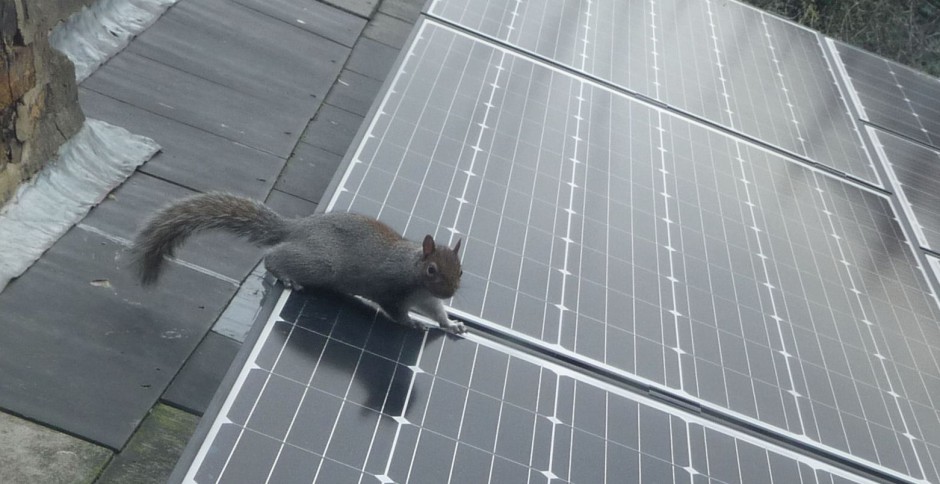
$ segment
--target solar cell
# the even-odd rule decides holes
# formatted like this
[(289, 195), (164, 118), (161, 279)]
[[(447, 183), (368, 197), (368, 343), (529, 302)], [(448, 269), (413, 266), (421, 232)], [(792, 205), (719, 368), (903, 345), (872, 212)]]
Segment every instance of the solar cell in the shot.
[(840, 42), (830, 40), (829, 45), (836, 54), (849, 79), (853, 93), (852, 99), (863, 119), (875, 125), (901, 135), (940, 148), (940, 81), (896, 63)]
[(925, 146), (876, 128), (866, 127), (867, 131), (875, 142), (877, 152), (889, 169), (890, 176), (896, 183), (898, 196), (907, 212), (921, 245), (926, 248), (936, 250), (940, 249), (940, 152)]
[(736, 132), (874, 184), (881, 182), (832, 70), (817, 33), (736, 2), (658, 0), (642, 2), (552, 0), (543, 2), (524, 2), (520, 0), (434, 0), (428, 14), (627, 91), (638, 93)]
[[(889, 198), (786, 159), (765, 149), (441, 25), (427, 21), (354, 155), (328, 208), (374, 214), (414, 239), (430, 232), (445, 240), (464, 238), (464, 285), (451, 306), (464, 317), (628, 378), (657, 386), (744, 420), (914, 478), (936, 477), (933, 461), (940, 437), (917, 427), (939, 421), (932, 399), (917, 400), (917, 395), (930, 395), (939, 381), (937, 303), (895, 218)], [(923, 415), (914, 420), (915, 405), (922, 405)]]
[(284, 310), (273, 313), (236, 386), (239, 392), (230, 396), (189, 472), (188, 480), (201, 483), (322, 482), (544, 482), (551, 479), (572, 482), (770, 482), (770, 476), (788, 482), (858, 482), (866, 479), (792, 450), (777, 446), (577, 372), (478, 336), (456, 339), (434, 332), (403, 330), (354, 299), (321, 294), (281, 296)]
[(940, 280), (940, 257), (936, 256), (932, 254), (928, 254), (927, 257), (928, 262), (936, 278)]

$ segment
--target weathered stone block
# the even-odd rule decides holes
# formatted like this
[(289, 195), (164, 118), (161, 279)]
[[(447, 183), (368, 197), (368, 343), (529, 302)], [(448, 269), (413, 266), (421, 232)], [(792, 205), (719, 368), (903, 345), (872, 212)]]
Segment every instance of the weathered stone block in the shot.
[(26, 93), (16, 105), (15, 130), (17, 140), (24, 143), (28, 141), (33, 137), (42, 115), (45, 111), (46, 105), (46, 96), (47, 90), (46, 86), (35, 86)]
[(23, 178), (20, 166), (17, 164), (8, 164), (4, 170), (0, 172), (0, 200), (9, 199), (15, 192), (20, 183)]
[(0, 107), (0, 173), (2, 173), (5, 166), (13, 160), (13, 148), (10, 142), (15, 136), (15, 105), (11, 105), (4, 107)]
[(79, 130), (85, 120), (78, 104), (74, 68), (68, 59), (49, 45), (48, 30), (69, 15), (94, 0), (0, 0), (0, 206), (15, 192), (16, 186), (36, 173), (45, 162), (53, 158), (59, 146)]
[(0, 49), (0, 108), (6, 107), (23, 96), (28, 90), (36, 85), (36, 77), (34, 61), (34, 53), (31, 46), (14, 46), (8, 49)]
[(18, 31), (17, 24), (17, 18), (16, 5), (10, 1), (0, 2), (0, 42), (8, 44), (12, 44)]
[[(73, 13), (78, 11), (83, 7), (93, 4), (97, 0), (13, 0), (17, 7), (18, 28), (26, 44), (46, 38), (49, 30)], [(10, 0), (5, 0), (1, 3), (6, 3)]]

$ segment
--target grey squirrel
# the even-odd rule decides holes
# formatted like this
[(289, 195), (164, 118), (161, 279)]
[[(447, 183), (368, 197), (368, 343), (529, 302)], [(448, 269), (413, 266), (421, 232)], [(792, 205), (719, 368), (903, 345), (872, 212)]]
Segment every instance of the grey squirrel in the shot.
[(452, 249), (438, 246), (428, 234), (420, 245), (404, 238), (386, 224), (364, 215), (334, 212), (293, 219), (283, 218), (261, 203), (249, 199), (222, 193), (208, 193), (183, 199), (160, 210), (143, 227), (132, 244), (131, 253), (143, 285), (153, 285), (159, 277), (164, 261), (189, 236), (200, 231), (220, 229), (242, 236), (261, 247), (269, 247), (265, 256), (265, 267), (290, 288), (319, 287), (364, 297), (376, 303), (396, 322), (416, 327), (422, 327), (407, 313), (412, 309), (435, 320), (442, 329), (459, 334), (467, 331), (465, 324), (449, 319), (441, 300), (453, 296), (458, 288), (462, 271), (458, 255), (460, 239)]

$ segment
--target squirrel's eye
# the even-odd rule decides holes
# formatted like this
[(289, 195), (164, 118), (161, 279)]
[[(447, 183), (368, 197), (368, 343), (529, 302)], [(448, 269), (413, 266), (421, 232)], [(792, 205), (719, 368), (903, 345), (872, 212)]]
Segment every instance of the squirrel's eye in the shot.
[(436, 274), (437, 273), (437, 269), (436, 265), (432, 264), (427, 267), (427, 274), (432, 276)]

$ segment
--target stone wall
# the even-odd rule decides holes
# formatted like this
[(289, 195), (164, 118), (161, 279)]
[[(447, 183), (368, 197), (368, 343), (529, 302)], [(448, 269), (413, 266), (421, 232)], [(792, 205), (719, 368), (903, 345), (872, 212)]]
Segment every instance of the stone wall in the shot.
[(85, 5), (91, 4), (95, 0), (0, 0), (0, 206), (10, 199), (19, 184), (33, 175), (53, 156), (60, 145), (78, 131), (84, 120), (79, 106), (73, 66), (68, 59), (50, 46), (48, 39), (49, 30), (62, 20)]

